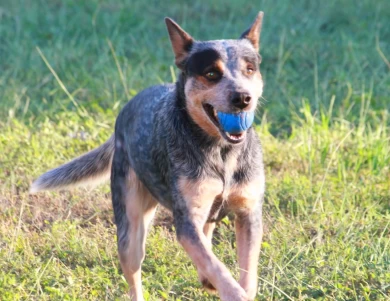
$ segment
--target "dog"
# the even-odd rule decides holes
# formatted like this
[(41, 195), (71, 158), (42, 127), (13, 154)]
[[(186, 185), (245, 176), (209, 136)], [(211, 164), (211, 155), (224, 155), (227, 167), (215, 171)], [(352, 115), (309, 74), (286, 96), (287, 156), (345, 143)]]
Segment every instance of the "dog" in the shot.
[[(261, 145), (253, 127), (231, 132), (226, 131), (222, 119), (223, 114), (238, 118), (239, 114), (254, 116), (258, 101), (263, 92), (263, 82), (259, 67), (261, 60), (259, 49), (263, 12), (259, 12), (253, 24), (238, 39), (226, 40), (197, 41), (170, 18), (165, 20), (175, 59), (180, 74), (176, 83), (153, 86), (142, 91), (126, 104), (117, 117), (114, 134), (102, 146), (40, 176), (31, 186), (31, 192), (69, 187), (100, 179), (111, 172), (111, 187), (113, 208), (117, 230), (117, 244), (121, 268), (129, 285), (129, 293), (132, 300), (142, 301), (141, 266), (145, 256), (145, 244), (147, 229), (153, 218), (158, 203), (172, 211), (177, 238), (197, 268), (200, 281), (206, 289), (218, 292), (220, 299), (226, 301), (254, 300), (257, 293), (257, 268), (262, 237), (262, 206), (265, 187), (265, 180)], [(211, 240), (216, 223), (230, 212), (234, 212), (240, 274), (239, 281), (235, 280), (222, 262), (213, 254)]]

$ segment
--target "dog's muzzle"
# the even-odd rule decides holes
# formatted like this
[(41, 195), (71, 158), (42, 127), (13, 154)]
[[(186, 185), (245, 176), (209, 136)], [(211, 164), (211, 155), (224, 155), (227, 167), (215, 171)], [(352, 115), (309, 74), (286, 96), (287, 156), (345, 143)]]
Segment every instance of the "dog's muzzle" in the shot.
[(223, 130), (228, 133), (233, 134), (238, 134), (247, 130), (252, 124), (254, 120), (254, 112), (249, 112), (229, 113), (219, 112), (217, 113), (219, 121), (219, 122)]
[(222, 136), (229, 142), (235, 144), (242, 142), (245, 138), (247, 129), (249, 129), (253, 122), (255, 113), (253, 112), (249, 112), (229, 113), (216, 111), (212, 105), (205, 103), (203, 107), (206, 113), (210, 119), (220, 131)]

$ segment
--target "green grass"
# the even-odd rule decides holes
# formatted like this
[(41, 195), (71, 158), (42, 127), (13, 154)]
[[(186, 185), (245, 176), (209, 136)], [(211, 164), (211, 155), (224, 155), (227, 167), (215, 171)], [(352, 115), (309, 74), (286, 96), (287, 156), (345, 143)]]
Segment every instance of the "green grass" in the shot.
[[(265, 12), (262, 40), (262, 70), (266, 83), (257, 128), (263, 144), (267, 177), (267, 190), (264, 211), (266, 227), (259, 267), (259, 300), (388, 300), (390, 293), (390, 29), (390, 2), (385, 0), (371, 1), (221, 1), (170, 1), (169, 5), (161, 1), (41, 1), (1, 0), (0, 9), (0, 300), (125, 300), (126, 283), (119, 268), (108, 184), (88, 191), (84, 189), (28, 195), (28, 186), (39, 174), (101, 144), (112, 134), (116, 114), (131, 96), (149, 85), (173, 81), (176, 73), (163, 20), (163, 16), (172, 16), (197, 39), (236, 38), (251, 22), (259, 9)], [(147, 240), (147, 255), (143, 267), (144, 293), (147, 300), (218, 300), (201, 290), (194, 267), (176, 241), (172, 227), (158, 220)], [(233, 224), (226, 219), (219, 227), (214, 246), (215, 251), (237, 277)]]

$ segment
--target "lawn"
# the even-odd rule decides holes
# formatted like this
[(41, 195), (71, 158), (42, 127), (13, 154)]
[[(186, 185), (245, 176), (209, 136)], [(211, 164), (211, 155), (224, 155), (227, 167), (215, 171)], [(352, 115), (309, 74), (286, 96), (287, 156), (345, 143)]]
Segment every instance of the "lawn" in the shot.
[[(265, 232), (259, 264), (259, 288), (257, 300), (390, 300), (390, 0), (272, 1), (170, 1), (78, 0), (0, 0), (0, 300), (129, 300), (125, 295), (127, 287), (117, 259), (115, 229), (113, 222), (109, 187), (107, 183), (93, 189), (77, 189), (28, 195), (28, 186), (39, 174), (103, 143), (112, 133), (116, 115), (130, 98), (149, 85), (175, 81), (177, 76), (163, 18), (170, 15), (197, 39), (237, 38), (249, 25), (259, 9), (265, 12), (261, 46), (262, 61), (261, 70), (266, 83), (255, 125), (264, 147), (267, 189), (264, 207)], [(175, 238), (169, 215), (161, 211), (147, 239), (147, 255), (143, 267), (144, 296), (148, 300), (219, 300), (201, 289), (195, 269)], [(219, 226), (214, 241), (214, 251), (237, 277), (234, 233), (231, 219), (225, 219)]]

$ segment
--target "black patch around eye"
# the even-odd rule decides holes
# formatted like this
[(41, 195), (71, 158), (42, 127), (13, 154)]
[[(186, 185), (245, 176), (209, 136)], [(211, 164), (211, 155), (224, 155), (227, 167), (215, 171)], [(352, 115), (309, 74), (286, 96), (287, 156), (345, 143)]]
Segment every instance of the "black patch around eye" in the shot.
[(204, 75), (204, 73), (210, 69), (210, 67), (214, 65), (217, 60), (221, 59), (220, 55), (216, 50), (212, 49), (206, 49), (195, 53), (189, 57), (186, 65), (186, 69), (189, 75)]

